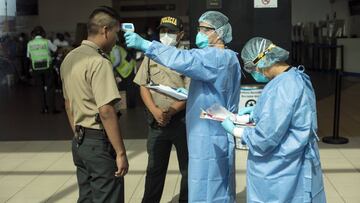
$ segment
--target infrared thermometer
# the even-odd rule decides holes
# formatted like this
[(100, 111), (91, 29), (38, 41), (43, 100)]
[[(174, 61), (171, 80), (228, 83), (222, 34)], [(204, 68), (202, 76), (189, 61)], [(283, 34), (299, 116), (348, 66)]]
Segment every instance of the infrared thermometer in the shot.
[(130, 32), (134, 32), (135, 30), (134, 24), (132, 23), (122, 23), (121, 26), (121, 30), (125, 32), (130, 31)]

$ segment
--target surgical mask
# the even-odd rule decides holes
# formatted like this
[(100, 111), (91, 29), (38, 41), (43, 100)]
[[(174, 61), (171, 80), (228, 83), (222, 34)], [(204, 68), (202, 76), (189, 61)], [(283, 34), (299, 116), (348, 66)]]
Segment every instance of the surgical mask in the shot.
[(201, 32), (198, 32), (196, 38), (196, 44), (198, 48), (204, 48), (209, 46), (209, 39), (207, 35)]
[(255, 80), (256, 81), (261, 83), (265, 83), (269, 82), (269, 79), (263, 74), (259, 72), (255, 71), (254, 70), (251, 74), (252, 76)]
[(160, 40), (162, 44), (170, 46), (174, 46), (177, 45), (177, 34), (176, 34), (160, 33)]

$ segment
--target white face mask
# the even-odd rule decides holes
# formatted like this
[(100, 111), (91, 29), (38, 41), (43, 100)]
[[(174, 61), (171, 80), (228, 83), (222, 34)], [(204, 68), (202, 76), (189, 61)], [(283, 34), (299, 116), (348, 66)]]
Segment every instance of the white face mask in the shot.
[(172, 46), (176, 46), (177, 44), (177, 34), (176, 34), (160, 33), (160, 39), (161, 43), (163, 43), (165, 45)]

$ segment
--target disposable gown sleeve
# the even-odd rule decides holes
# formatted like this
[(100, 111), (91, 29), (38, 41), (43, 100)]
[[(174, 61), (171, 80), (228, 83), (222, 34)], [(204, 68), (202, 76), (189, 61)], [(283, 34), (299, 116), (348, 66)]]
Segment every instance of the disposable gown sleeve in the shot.
[(221, 69), (218, 65), (218, 60), (219, 56), (217, 48), (194, 49), (188, 50), (178, 49), (172, 46), (167, 46), (155, 41), (153, 41), (150, 46), (144, 54), (159, 64), (160, 64), (186, 76), (192, 79), (210, 82), (216, 80), (217, 74)]
[(257, 156), (265, 156), (272, 152), (279, 145), (283, 138), (286, 134), (288, 130), (290, 125), (291, 119), (293, 115), (295, 99), (296, 95), (289, 95), (287, 90), (283, 88), (277, 88), (274, 94), (266, 98), (262, 106), (258, 106), (255, 108), (262, 108), (257, 110), (257, 114), (258, 120), (255, 128), (246, 128), (243, 135), (242, 140), (249, 147), (249, 151), (252, 155)]

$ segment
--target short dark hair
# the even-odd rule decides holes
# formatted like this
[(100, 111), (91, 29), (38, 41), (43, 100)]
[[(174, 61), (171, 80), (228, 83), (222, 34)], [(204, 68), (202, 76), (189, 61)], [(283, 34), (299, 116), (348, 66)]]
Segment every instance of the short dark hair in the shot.
[(57, 33), (56, 36), (60, 41), (64, 41), (65, 38), (63, 34), (61, 33)]
[(98, 34), (99, 28), (106, 26), (110, 27), (110, 28), (114, 26), (119, 22), (120, 18), (120, 17), (116, 11), (112, 8), (107, 6), (101, 6), (97, 8), (90, 14), (88, 23), (87, 25), (88, 35), (91, 35)]
[(39, 35), (43, 37), (47, 36), (46, 35), (44, 28), (41, 26), (38, 26), (34, 27), (34, 28), (32, 32), (34, 35), (35, 36)]

